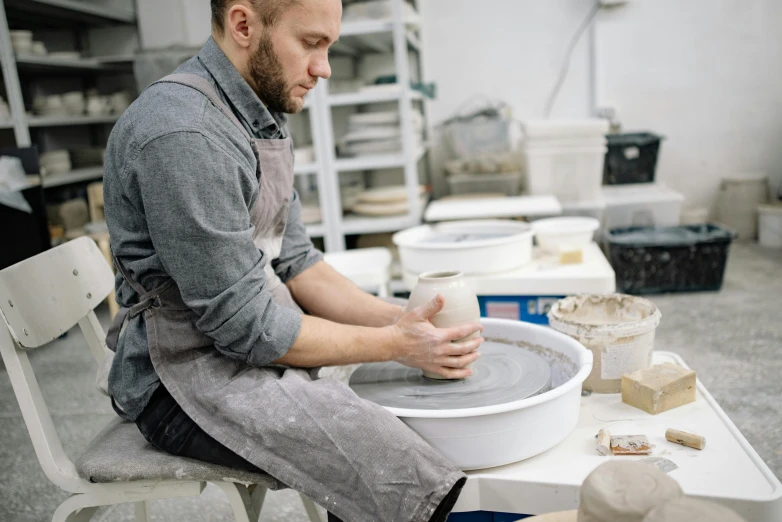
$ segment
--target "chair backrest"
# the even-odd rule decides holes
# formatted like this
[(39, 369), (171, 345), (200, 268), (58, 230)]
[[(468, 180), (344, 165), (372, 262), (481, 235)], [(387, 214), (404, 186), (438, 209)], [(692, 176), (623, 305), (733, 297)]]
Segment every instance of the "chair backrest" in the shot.
[(72, 462), (64, 452), (25, 350), (43, 346), (69, 330), (78, 323), (96, 360), (100, 364), (105, 354), (105, 335), (93, 310), (113, 290), (114, 280), (113, 273), (94, 241), (86, 237), (77, 239), (16, 264), (0, 272), (0, 351), (40, 464), (48, 479), (61, 488), (74, 493), (85, 491), (89, 483), (80, 478)]

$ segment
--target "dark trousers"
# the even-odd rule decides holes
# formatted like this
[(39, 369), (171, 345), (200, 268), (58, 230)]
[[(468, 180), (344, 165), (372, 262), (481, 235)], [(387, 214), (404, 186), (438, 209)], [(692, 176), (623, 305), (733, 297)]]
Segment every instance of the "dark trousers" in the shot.
[[(193, 421), (185, 413), (161, 383), (154, 393), (149, 403), (135, 422), (145, 439), (157, 449), (174, 455), (253, 472), (263, 472), (259, 468), (233, 452), (207, 434)], [(437, 509), (430, 522), (445, 522), (457, 499), (465, 482), (464, 478), (456, 484)], [(328, 522), (343, 522), (329, 512)]]

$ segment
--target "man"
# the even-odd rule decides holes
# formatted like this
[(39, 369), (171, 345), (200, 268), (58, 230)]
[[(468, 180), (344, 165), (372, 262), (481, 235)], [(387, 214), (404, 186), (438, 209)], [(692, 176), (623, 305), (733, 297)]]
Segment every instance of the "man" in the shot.
[(457, 341), (480, 330), (477, 324), (447, 329), (435, 329), (427, 319), (443, 308), (442, 296), (410, 313), (363, 292), (326, 265), (309, 240), (300, 219), (301, 204), (293, 189), (292, 154), (283, 114), (301, 111), (306, 93), (330, 73), (327, 50), (339, 35), (341, 8), (340, 0), (212, 0), (213, 35), (196, 57), (182, 65), (174, 74), (148, 88), (119, 120), (108, 142), (104, 190), (106, 216), (117, 269), (117, 299), (125, 309), (115, 320), (107, 341), (116, 353), (109, 377), (109, 391), (118, 414), (135, 422), (149, 443), (170, 453), (249, 470), (262, 470), (328, 508), (331, 519), (352, 522), (445, 520), (466, 478), (384, 408), (359, 399), (348, 387), (334, 379), (313, 379), (318, 367), (393, 360), (452, 378), (466, 377), (482, 340)]

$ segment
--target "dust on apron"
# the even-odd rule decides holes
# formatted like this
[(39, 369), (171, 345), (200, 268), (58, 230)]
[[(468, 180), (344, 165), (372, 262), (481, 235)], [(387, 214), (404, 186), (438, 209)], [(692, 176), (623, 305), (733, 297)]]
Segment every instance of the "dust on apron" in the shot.
[[(278, 366), (256, 368), (216, 350), (213, 340), (196, 328), (197, 314), (185, 304), (173, 279), (148, 292), (130, 275), (119, 259), (114, 260), (120, 272), (141, 298), (138, 304), (117, 314), (106, 341), (113, 352), (125, 317), (143, 313), (152, 363), (163, 384), (191, 419), (215, 440), (285, 484), (303, 493), (347, 522), (392, 521), (427, 521), (451, 488), (464, 475), (394, 416), (375, 404), (360, 399), (344, 384), (332, 379), (313, 380), (312, 371)], [(175, 74), (156, 82), (178, 83), (201, 92), (236, 124), (252, 145), (258, 166), (259, 194), (250, 212), (255, 245), (266, 255), (267, 287), (276, 303), (301, 311), (273, 269), (270, 262), (279, 256), (293, 190), (293, 174), (290, 138), (267, 140), (252, 138), (229, 108), (223, 104), (209, 82), (197, 75)]]

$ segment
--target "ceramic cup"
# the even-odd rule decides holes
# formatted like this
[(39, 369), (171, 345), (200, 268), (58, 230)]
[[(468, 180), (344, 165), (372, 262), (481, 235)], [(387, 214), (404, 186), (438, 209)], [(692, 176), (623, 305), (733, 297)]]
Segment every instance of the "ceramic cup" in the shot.
[[(462, 273), (457, 271), (444, 271), (440, 272), (429, 272), (420, 274), (417, 285), (412, 291), (406, 308), (406, 312), (423, 305), (435, 298), (438, 293), (444, 297), (444, 308), (430, 319), (431, 323), (438, 328), (446, 328), (469, 323), (480, 323), (480, 309), (476, 294), (466, 282)], [(424, 377), (441, 380), (446, 378), (430, 372), (424, 372)], [(477, 337), (481, 334), (478, 332), (458, 341), (467, 340)]]

